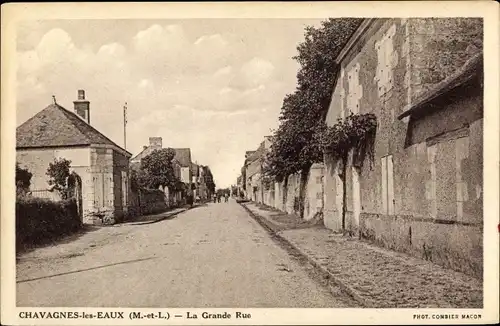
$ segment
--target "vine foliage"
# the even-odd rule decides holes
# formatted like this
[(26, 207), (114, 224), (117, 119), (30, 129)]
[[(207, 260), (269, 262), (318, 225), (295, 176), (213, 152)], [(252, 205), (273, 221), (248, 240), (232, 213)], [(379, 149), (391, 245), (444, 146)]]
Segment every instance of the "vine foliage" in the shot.
[(330, 127), (323, 126), (322, 139), (322, 143), (325, 153), (332, 155), (333, 159), (337, 161), (341, 161), (345, 164), (350, 151), (352, 151), (352, 165), (360, 169), (363, 167), (364, 161), (368, 158), (372, 170), (374, 162), (374, 149), (377, 126), (377, 119), (375, 115), (371, 113), (363, 114), (354, 114), (352, 113), (343, 120), (338, 118), (337, 123)]

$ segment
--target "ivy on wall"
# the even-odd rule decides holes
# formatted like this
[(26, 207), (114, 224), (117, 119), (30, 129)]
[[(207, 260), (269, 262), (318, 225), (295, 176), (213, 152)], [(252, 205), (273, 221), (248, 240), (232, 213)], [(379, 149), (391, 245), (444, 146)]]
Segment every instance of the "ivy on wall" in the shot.
[(377, 119), (375, 115), (371, 113), (363, 114), (351, 114), (343, 120), (339, 118), (333, 126), (324, 128), (321, 139), (325, 153), (332, 155), (333, 159), (337, 161), (341, 161), (345, 165), (349, 154), (352, 150), (352, 162), (353, 166), (361, 169), (366, 159), (368, 159), (370, 164), (370, 168), (373, 168), (374, 160), (374, 149), (377, 126)]

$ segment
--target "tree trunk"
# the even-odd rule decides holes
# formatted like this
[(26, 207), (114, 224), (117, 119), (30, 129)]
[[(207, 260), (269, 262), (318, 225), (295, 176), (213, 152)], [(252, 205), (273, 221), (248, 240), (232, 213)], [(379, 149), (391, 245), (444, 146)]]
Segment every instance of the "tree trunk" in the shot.
[(286, 205), (288, 189), (288, 176), (289, 175), (285, 176), (283, 186), (283, 209), (286, 213)]
[(304, 218), (305, 204), (304, 206), (305, 200), (305, 195), (307, 183), (307, 181), (310, 169), (311, 169), (311, 165), (308, 165), (301, 170), (300, 184), (299, 193), (299, 210), (300, 218)]
[(343, 194), (342, 205), (342, 228), (345, 232), (346, 226), (346, 222), (347, 202), (347, 186), (346, 182), (347, 178), (346, 176), (347, 170), (347, 161), (348, 157), (347, 154), (342, 157), (343, 164), (342, 169), (342, 175), (341, 179), (342, 179)]

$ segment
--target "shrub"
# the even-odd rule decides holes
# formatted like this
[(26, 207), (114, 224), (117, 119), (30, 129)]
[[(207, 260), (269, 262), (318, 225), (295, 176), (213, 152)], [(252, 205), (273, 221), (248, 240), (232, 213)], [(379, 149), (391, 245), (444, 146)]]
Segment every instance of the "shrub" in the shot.
[(29, 190), (31, 183), (32, 173), (31, 173), (26, 169), (21, 168), (17, 162), (16, 165), (16, 195), (19, 197), (23, 197)]
[(158, 189), (140, 189), (141, 197), (141, 212), (144, 214), (150, 214), (157, 213), (165, 211), (168, 207), (166, 203), (167, 199), (164, 192)]
[(76, 201), (74, 199), (55, 202), (50, 200), (37, 198), (25, 198), (16, 200), (16, 241), (17, 245), (30, 244), (39, 244), (76, 231), (81, 228), (82, 224), (78, 214)]

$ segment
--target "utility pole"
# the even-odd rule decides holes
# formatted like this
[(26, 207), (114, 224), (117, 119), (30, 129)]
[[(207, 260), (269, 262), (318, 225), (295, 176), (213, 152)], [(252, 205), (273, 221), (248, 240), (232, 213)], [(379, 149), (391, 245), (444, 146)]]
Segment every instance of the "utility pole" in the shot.
[(124, 148), (126, 151), (126, 133), (127, 117), (127, 102), (125, 102), (125, 104), (123, 108), (124, 127)]

